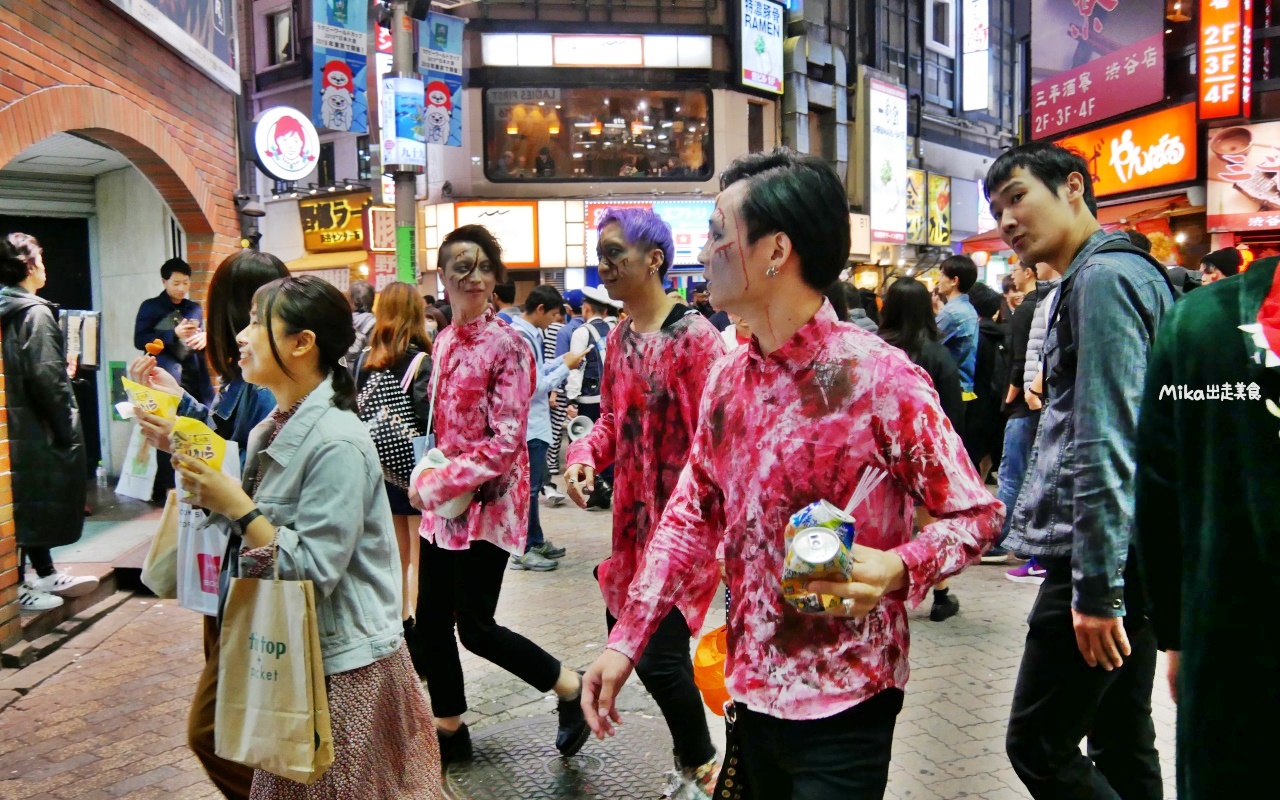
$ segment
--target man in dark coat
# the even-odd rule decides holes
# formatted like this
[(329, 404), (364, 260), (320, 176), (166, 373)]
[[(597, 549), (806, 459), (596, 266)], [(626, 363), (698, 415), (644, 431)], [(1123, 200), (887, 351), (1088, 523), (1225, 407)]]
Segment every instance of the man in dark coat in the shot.
[[(36, 613), (61, 606), (63, 597), (81, 596), (97, 588), (97, 578), (72, 576), (55, 571), (50, 548), (75, 543), (82, 534), (87, 480), (85, 447), (78, 409), (68, 373), (68, 363), (54, 306), (34, 294), (45, 285), (45, 269), (39, 244), (28, 234), (15, 233), (0, 241), (0, 337), (2, 343), (17, 545), (21, 551), (19, 562), (19, 603), (22, 613)], [(37, 575), (29, 581), (23, 580), (24, 565), (29, 561)]]
[(1169, 651), (1169, 682), (1177, 703), (1177, 795), (1180, 800), (1200, 800), (1257, 795), (1255, 775), (1274, 755), (1275, 738), (1264, 732), (1280, 715), (1280, 696), (1273, 682), (1280, 671), (1280, 619), (1273, 611), (1280, 587), (1275, 566), (1280, 538), (1280, 272), (1273, 258), (1254, 263), (1246, 273), (1210, 284), (1180, 299), (1161, 328), (1151, 355), (1140, 419), (1137, 460), (1136, 541), (1159, 648)]
[[(211, 404), (213, 399), (212, 383), (203, 352), (208, 336), (202, 329), (203, 313), (201, 306), (187, 297), (190, 288), (191, 267), (180, 258), (171, 258), (162, 265), (160, 272), (165, 288), (158, 296), (146, 300), (140, 305), (135, 321), (134, 344), (141, 351), (148, 343), (158, 340), (164, 344), (164, 350), (156, 356), (157, 365), (174, 377), (185, 391), (206, 406)], [(157, 470), (153, 488), (152, 503), (163, 504), (169, 489), (174, 488), (175, 481), (170, 454), (157, 452)]]
[(165, 289), (158, 296), (145, 300), (139, 308), (135, 321), (134, 346), (142, 351), (148, 343), (159, 339), (164, 345), (164, 350), (156, 356), (158, 366), (171, 374), (188, 393), (205, 405), (211, 404), (213, 397), (211, 378), (202, 354), (206, 341), (206, 334), (202, 331), (203, 313), (200, 305), (186, 297), (190, 289), (191, 267), (180, 258), (171, 258), (160, 267)]

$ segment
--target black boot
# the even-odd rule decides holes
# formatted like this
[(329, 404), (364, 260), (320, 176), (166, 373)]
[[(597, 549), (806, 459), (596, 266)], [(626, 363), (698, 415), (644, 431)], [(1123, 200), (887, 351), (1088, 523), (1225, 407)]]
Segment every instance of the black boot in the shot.
[(572, 698), (562, 699), (557, 701), (558, 724), (556, 747), (563, 757), (572, 757), (583, 747), (589, 734), (589, 730), (581, 704), (581, 681), (579, 691)]
[(456, 731), (449, 733), (437, 728), (437, 734), (439, 743), (442, 766), (471, 760), (473, 756), (472, 744), (468, 726), (464, 723)]

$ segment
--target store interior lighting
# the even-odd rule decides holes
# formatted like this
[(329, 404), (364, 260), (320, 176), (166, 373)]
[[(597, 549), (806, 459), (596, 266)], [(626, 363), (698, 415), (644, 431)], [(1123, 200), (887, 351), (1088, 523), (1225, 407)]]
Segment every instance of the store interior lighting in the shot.
[(1191, 18), (1183, 12), (1181, 0), (1175, 0), (1168, 12), (1166, 18), (1168, 21), (1177, 23), (1190, 21)]

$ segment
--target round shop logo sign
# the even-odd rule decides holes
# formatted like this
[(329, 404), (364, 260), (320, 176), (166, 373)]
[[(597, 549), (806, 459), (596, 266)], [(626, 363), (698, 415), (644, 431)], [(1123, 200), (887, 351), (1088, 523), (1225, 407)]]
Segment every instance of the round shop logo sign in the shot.
[(297, 110), (289, 107), (279, 106), (263, 111), (255, 121), (254, 139), (256, 160), (259, 167), (272, 178), (284, 181), (298, 181), (314, 171), (320, 147), (317, 131), (309, 118)]

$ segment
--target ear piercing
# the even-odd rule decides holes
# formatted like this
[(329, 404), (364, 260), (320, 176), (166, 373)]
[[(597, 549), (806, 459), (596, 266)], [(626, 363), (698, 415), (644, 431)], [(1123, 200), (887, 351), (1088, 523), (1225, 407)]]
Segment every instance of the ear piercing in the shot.
[(765, 273), (767, 277), (775, 277), (779, 274), (778, 266), (774, 265), (768, 268)]

